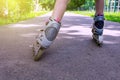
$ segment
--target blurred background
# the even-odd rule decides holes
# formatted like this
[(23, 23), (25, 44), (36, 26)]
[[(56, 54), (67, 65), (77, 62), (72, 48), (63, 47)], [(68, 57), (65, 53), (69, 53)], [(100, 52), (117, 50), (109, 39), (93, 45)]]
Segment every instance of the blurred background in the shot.
[[(54, 6), (55, 0), (0, 0), (0, 25), (5, 24), (17, 22), (21, 20), (23, 20), (35, 17), (36, 16), (38, 16), (46, 13), (52, 10)], [(71, 1), (68, 5), (68, 6), (67, 10), (72, 11), (78, 11), (74, 13), (77, 13), (82, 11), (84, 11), (82, 12), (87, 11), (87, 14), (89, 10), (90, 12), (92, 11), (94, 12), (95, 8), (94, 4), (95, 4), (94, 0), (71, 0)], [(105, 2), (104, 8), (105, 12), (111, 12), (112, 14), (117, 15), (113, 13), (117, 13), (116, 12), (118, 13), (116, 14), (120, 16), (120, 0), (104, 0)], [(94, 13), (92, 13), (92, 17), (93, 15)], [(118, 20), (115, 21), (119, 22)]]

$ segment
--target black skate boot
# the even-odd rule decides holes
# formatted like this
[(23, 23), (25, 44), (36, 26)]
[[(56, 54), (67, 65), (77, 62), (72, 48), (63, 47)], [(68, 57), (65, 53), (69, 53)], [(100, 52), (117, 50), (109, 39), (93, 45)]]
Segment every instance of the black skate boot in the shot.
[(92, 34), (93, 39), (97, 44), (98, 46), (102, 46), (103, 42), (103, 34), (104, 20), (104, 16), (102, 15), (98, 15), (94, 17), (94, 21), (92, 29), (93, 36)]

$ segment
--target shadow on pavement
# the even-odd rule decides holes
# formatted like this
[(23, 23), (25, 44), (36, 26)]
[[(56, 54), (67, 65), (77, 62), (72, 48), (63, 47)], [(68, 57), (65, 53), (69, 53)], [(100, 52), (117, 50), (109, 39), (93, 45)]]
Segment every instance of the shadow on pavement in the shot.
[(92, 40), (91, 25), (94, 19), (87, 17), (75, 15), (68, 15), (67, 13), (63, 19), (62, 24), (63, 24), (58, 35), (56, 39), (51, 47), (47, 49), (40, 62), (35, 62), (31, 59), (33, 59), (32, 54), (32, 49), (28, 46), (30, 45), (35, 41), (35, 37), (38, 33), (40, 28), (44, 27), (44, 21), (49, 17), (39, 17), (29, 20), (21, 22), (20, 22), (16, 24), (7, 25), (7, 26), (3, 28), (2, 26), (0, 29), (0, 65), (1, 63), (0, 70), (1, 70), (0, 75), (0, 79), (3, 80), (7, 80), (9, 77), (9, 80), (23, 80), (21, 79), (28, 80), (39, 80), (37, 79), (44, 80), (120, 80), (119, 72), (120, 68), (120, 48), (119, 50), (120, 44), (120, 24), (107, 21), (105, 21), (104, 39), (104, 43), (103, 47), (97, 47), (95, 43)]

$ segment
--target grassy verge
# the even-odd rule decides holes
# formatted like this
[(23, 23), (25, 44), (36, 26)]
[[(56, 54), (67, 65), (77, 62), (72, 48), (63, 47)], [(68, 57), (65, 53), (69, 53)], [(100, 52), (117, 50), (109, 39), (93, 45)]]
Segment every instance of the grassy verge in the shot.
[[(119, 22), (120, 24), (120, 12), (104, 12), (105, 18), (106, 20), (115, 22)], [(88, 11), (69, 11), (77, 14), (85, 15), (88, 16), (93, 17), (95, 12), (90, 11), (92, 12)]]
[(15, 15), (12, 17), (0, 18), (0, 25), (2, 25), (14, 23), (24, 20), (25, 20), (36, 17), (37, 16), (39, 16), (47, 13), (49, 11), (41, 11), (39, 12), (32, 12), (28, 14), (19, 15)]

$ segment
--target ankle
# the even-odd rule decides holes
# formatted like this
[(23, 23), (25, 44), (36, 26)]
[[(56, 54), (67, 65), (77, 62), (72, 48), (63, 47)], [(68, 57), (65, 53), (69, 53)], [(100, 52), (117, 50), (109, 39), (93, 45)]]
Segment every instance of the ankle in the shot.
[(61, 22), (60, 18), (58, 18), (50, 17), (49, 20), (51, 20), (55, 21), (59, 23), (61, 23)]

